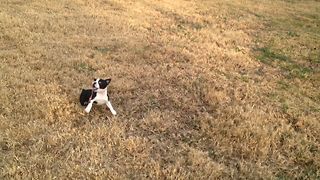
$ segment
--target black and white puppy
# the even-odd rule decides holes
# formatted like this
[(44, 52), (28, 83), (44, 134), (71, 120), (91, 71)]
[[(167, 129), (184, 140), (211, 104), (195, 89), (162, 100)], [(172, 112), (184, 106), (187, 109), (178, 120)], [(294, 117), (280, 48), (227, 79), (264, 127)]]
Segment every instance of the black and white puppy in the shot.
[(85, 111), (85, 112), (89, 113), (91, 110), (93, 103), (100, 105), (105, 104), (107, 105), (113, 115), (115, 115), (117, 114), (115, 110), (113, 108), (111, 104), (109, 96), (107, 92), (107, 87), (111, 81), (111, 79), (94, 79), (92, 86), (94, 88), (90, 89), (82, 89), (82, 91), (80, 97), (80, 102), (82, 106), (86, 106)]

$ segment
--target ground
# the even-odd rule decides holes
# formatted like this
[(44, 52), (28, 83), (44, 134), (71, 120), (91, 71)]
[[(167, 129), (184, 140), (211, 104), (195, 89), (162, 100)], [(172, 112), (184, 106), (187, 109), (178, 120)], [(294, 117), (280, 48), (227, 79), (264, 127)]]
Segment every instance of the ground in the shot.
[[(35, 0), (0, 1), (0, 174), (1, 179), (21, 178), (48, 179), (58, 178), (163, 179), (315, 179), (320, 178), (320, 1), (278, 0), (229, 0), (225, 1), (187, 0), (131, 1), (117, 0), (61, 0), (55, 1)], [(108, 89), (113, 106), (118, 113), (115, 117), (103, 106), (94, 106), (90, 114), (85, 113), (79, 102), (79, 96), (82, 88), (89, 88), (93, 78), (112, 78)]]

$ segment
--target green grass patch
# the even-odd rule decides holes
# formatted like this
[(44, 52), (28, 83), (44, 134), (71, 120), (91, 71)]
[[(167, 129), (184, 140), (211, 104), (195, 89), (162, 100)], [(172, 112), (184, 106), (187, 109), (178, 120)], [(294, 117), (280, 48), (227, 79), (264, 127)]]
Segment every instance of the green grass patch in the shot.
[(310, 53), (308, 58), (310, 62), (317, 64), (320, 64), (320, 50), (318, 50), (315, 48), (314, 47), (314, 51)]
[(273, 50), (269, 47), (265, 47), (256, 49), (258, 51), (257, 60), (263, 63), (271, 66), (280, 68), (288, 79), (295, 78), (306, 78), (310, 76), (313, 72), (313, 70), (312, 69), (301, 64), (299, 64), (295, 62), (288, 56), (279, 52)]
[(282, 80), (280, 81), (278, 81), (279, 88), (283, 90), (288, 90), (290, 87), (290, 85), (286, 82)]
[(249, 82), (249, 79), (251, 79), (247, 76), (244, 75), (240, 76), (240, 79), (245, 82)]
[(103, 54), (105, 54), (109, 52), (110, 50), (111, 52), (111, 49), (107, 47), (94, 47), (95, 50)]
[(290, 37), (299, 37), (299, 34), (297, 32), (290, 30), (287, 32), (287, 35)]
[(292, 62), (293, 63), (288, 63), (281, 65), (281, 68), (285, 71), (287, 72), (286, 77), (289, 78), (306, 78), (310, 76), (313, 72), (313, 70), (311, 68), (300, 65), (296, 63)]
[(286, 101), (283, 101), (281, 105), (281, 108), (284, 113), (287, 113), (289, 109), (289, 105), (288, 104)]
[(95, 71), (95, 70), (92, 66), (88, 65), (90, 64), (84, 63), (83, 62), (75, 65), (75, 69), (80, 72), (88, 72)]
[(257, 57), (258, 60), (263, 63), (270, 65), (275, 61), (290, 61), (290, 58), (284, 54), (278, 53), (274, 51), (269, 47), (262, 47), (257, 49), (259, 55)]

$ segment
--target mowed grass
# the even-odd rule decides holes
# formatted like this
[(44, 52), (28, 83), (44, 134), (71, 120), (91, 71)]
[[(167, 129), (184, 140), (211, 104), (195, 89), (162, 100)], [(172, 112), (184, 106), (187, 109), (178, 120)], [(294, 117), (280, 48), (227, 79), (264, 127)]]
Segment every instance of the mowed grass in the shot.
[[(224, 1), (176, 0), (151, 1), (79, 0), (53, 1), (14, 0), (0, 2), (0, 171), (1, 179), (21, 178), (48, 179), (58, 178), (153, 179), (314, 179), (320, 178), (320, 60), (320, 1), (260, 1), (254, 0), (242, 1), (232, 0)], [(109, 88), (111, 100), (118, 115), (114, 117), (105, 107), (95, 106), (90, 114), (85, 114), (78, 101), (81, 89), (90, 87), (92, 78), (113, 78)]]

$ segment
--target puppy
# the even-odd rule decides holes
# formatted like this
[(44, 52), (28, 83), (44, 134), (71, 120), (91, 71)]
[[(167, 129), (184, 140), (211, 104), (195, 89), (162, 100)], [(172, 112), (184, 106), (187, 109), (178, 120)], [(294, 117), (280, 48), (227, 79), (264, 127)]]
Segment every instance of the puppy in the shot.
[(85, 112), (89, 113), (91, 110), (93, 103), (100, 105), (105, 103), (110, 110), (113, 115), (115, 115), (117, 114), (115, 110), (113, 108), (111, 104), (109, 96), (107, 92), (107, 87), (111, 81), (111, 79), (94, 79), (92, 86), (94, 88), (90, 89), (82, 89), (82, 91), (80, 97), (80, 102), (82, 106), (86, 106), (85, 111)]

